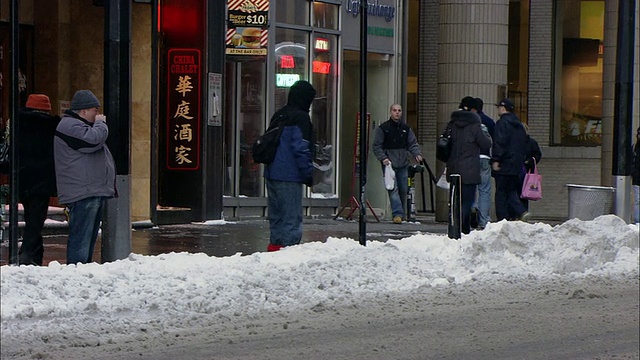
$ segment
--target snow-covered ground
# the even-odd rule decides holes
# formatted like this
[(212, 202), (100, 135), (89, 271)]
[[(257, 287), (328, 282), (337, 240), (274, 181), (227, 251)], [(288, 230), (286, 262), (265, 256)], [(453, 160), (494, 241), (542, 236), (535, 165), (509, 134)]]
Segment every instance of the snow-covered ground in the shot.
[(127, 259), (105, 264), (64, 265), (54, 262), (45, 267), (23, 266), (1, 266), (1, 359), (66, 359), (99, 351), (102, 356), (129, 349), (154, 347), (154, 342), (180, 344), (181, 340), (197, 337), (215, 324), (270, 314), (280, 316), (319, 307), (339, 309), (390, 294), (409, 293), (418, 289), (491, 285), (507, 281), (532, 284), (553, 279), (568, 281), (597, 277), (610, 279), (639, 277), (639, 225), (629, 225), (614, 215), (606, 215), (591, 221), (571, 220), (553, 227), (542, 223), (503, 222), (491, 224), (483, 231), (475, 231), (458, 241), (448, 239), (446, 235), (422, 234), (403, 239), (368, 243), (365, 248), (352, 239), (330, 238), (325, 242), (306, 243), (276, 252), (218, 258), (201, 254), (173, 253), (156, 256), (130, 255)]

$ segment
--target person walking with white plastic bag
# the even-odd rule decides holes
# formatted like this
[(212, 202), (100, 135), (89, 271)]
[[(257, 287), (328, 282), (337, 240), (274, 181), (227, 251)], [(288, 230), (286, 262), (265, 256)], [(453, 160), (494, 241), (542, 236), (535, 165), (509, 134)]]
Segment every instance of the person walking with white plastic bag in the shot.
[(411, 129), (402, 119), (402, 107), (398, 104), (393, 104), (390, 108), (390, 118), (376, 129), (372, 148), (375, 156), (381, 162), (383, 174), (387, 165), (391, 165), (395, 173), (395, 185), (392, 190), (387, 190), (391, 205), (393, 223), (400, 224), (405, 218), (406, 201), (408, 190), (408, 169), (409, 163), (407, 152), (409, 152), (416, 162), (420, 163), (423, 160), (421, 150), (414, 133)]

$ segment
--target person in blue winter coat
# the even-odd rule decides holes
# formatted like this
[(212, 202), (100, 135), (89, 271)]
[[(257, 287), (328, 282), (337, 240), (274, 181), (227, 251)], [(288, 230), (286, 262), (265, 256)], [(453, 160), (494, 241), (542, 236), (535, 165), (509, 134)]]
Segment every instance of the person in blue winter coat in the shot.
[(496, 123), (494, 134), (492, 152), (492, 174), (496, 182), (495, 203), (497, 221), (514, 217), (521, 220), (526, 220), (528, 213), (520, 200), (521, 184), (520, 179), (521, 169), (526, 157), (527, 133), (519, 118), (513, 113), (515, 106), (510, 99), (504, 98), (497, 105), (500, 117)]
[(270, 242), (268, 246), (268, 251), (276, 251), (284, 247), (299, 244), (302, 237), (302, 202), (303, 184), (311, 187), (312, 183), (314, 148), (315, 150), (314, 132), (309, 113), (311, 105), (315, 97), (316, 91), (309, 82), (301, 80), (292, 85), (289, 92), (287, 104), (272, 116), (271, 123), (284, 116), (285, 125), (280, 138), (274, 161), (270, 164), (265, 166), (264, 175), (266, 181), (268, 196), (268, 216), (270, 227)]

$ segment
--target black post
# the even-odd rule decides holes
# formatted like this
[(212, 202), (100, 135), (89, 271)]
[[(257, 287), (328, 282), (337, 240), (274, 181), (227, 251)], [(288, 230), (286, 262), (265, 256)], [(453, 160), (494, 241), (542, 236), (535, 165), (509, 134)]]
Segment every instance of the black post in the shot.
[(452, 239), (461, 239), (461, 176), (458, 174), (450, 174), (449, 205), (448, 237)]
[(18, 185), (17, 181), (18, 175), (18, 158), (17, 141), (19, 141), (18, 124), (19, 92), (18, 88), (19, 48), (19, 9), (18, 0), (13, 0), (11, 3), (10, 15), (11, 19), (10, 29), (11, 33), (11, 44), (10, 48), (11, 56), (11, 66), (10, 111), (11, 115), (9, 124), (10, 128), (10, 140), (12, 144), (10, 149), (11, 172), (10, 177), (10, 214), (9, 245), (9, 263), (15, 265), (19, 265), (18, 252)]
[(105, 15), (104, 20), (105, 37), (104, 62), (105, 66), (104, 83), (104, 95), (105, 101), (104, 108), (109, 128), (109, 135), (107, 143), (114, 157), (116, 168), (116, 186), (119, 197), (107, 200), (101, 242), (102, 263), (126, 258), (131, 252), (130, 176), (131, 111), (131, 1), (105, 1), (104, 6)]
[(367, 155), (367, 122), (367, 108), (366, 104), (367, 100), (367, 51), (368, 47), (367, 38), (367, 19), (368, 5), (366, 0), (360, 1), (360, 14), (361, 18), (360, 27), (360, 117), (359, 158), (360, 167), (359, 176), (359, 195), (360, 205), (359, 228), (359, 241), (361, 245), (366, 246), (366, 209), (367, 205), (365, 187), (366, 183)]
[(159, 103), (158, 99), (159, 49), (159, 35), (158, 28), (159, 24), (158, 17), (158, 6), (159, 0), (151, 0), (151, 19), (152, 27), (151, 32), (152, 36), (151, 43), (151, 87), (150, 91), (151, 97), (151, 112), (150, 117), (151, 131), (150, 178), (151, 182), (150, 191), (150, 207), (151, 221), (154, 225), (158, 223), (158, 214), (157, 210), (158, 198), (158, 170), (158, 147), (158, 109)]
[[(222, 219), (223, 207), (224, 178), (224, 133), (223, 128), (224, 114), (218, 115), (219, 121), (210, 121), (213, 117), (211, 103), (218, 102), (218, 107), (222, 113), (224, 106), (224, 92), (209, 87), (208, 91), (203, 91), (203, 96), (207, 97), (203, 102), (207, 121), (203, 126), (204, 142), (206, 151), (203, 151), (203, 162), (205, 166), (203, 170), (201, 199), (199, 202), (203, 204), (201, 218), (205, 220), (217, 220)], [(207, 1), (207, 60), (208, 74), (215, 83), (221, 84), (224, 78), (225, 44), (222, 40), (226, 37), (225, 23), (222, 19), (226, 9), (226, 1)], [(203, 79), (204, 83), (208, 83), (208, 79)]]
[(626, 221), (630, 220), (630, 199), (628, 195), (630, 191), (629, 177), (631, 173), (631, 165), (633, 157), (632, 150), (632, 138), (635, 133), (632, 127), (633, 105), (634, 53), (635, 13), (635, 0), (619, 0), (618, 9), (618, 20), (616, 56), (616, 70), (614, 104), (614, 118), (612, 164), (612, 174), (615, 180), (616, 192), (615, 213)]

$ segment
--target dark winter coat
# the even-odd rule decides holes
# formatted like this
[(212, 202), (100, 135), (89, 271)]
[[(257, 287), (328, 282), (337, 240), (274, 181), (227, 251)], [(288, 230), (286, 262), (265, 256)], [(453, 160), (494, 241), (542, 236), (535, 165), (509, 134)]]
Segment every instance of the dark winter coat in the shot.
[(407, 151), (414, 157), (421, 155), (421, 150), (414, 133), (408, 125), (401, 120), (397, 121), (390, 119), (383, 123), (376, 129), (372, 148), (373, 152), (377, 159), (382, 162), (383, 160), (388, 158), (391, 162), (393, 168), (401, 168), (409, 165), (409, 161), (407, 155)]
[(480, 160), (479, 156), (482, 151), (488, 153), (491, 147), (491, 138), (482, 131), (480, 117), (476, 114), (469, 111), (459, 110), (452, 113), (450, 122), (447, 126), (451, 128), (451, 154), (447, 163), (447, 175), (456, 174), (460, 174), (462, 184), (478, 184), (481, 182), (480, 171)]
[(527, 134), (523, 125), (515, 114), (507, 112), (503, 114), (497, 122), (494, 131), (492, 154), (492, 162), (498, 162), (500, 165), (500, 172), (493, 171), (493, 175), (519, 175), (526, 156), (526, 150)]
[(56, 196), (56, 184), (53, 147), (54, 135), (57, 126), (61, 118), (44, 112), (27, 108), (20, 109), (18, 123), (20, 140), (18, 144), (18, 179), (19, 197), (22, 199), (29, 196), (38, 196), (45, 197)]
[[(482, 124), (486, 126), (488, 132), (492, 139), (494, 138), (495, 121), (490, 117), (483, 112), (482, 111), (478, 111), (477, 113), (480, 117)], [(490, 150), (485, 153), (486, 152), (480, 152), (484, 155), (490, 156)]]
[(524, 162), (525, 172), (531, 172), (534, 167), (534, 163), (531, 158), (535, 159), (535, 163), (538, 164), (540, 163), (542, 156), (542, 152), (540, 147), (536, 140), (531, 137), (527, 134), (526, 151), (526, 157)]
[(314, 132), (309, 113), (310, 108), (316, 93), (315, 89), (307, 82), (298, 82), (290, 88), (287, 105), (276, 112), (270, 120), (272, 122), (283, 114), (288, 118), (282, 133), (274, 161), (264, 168), (264, 178), (272, 180), (295, 182), (312, 186), (313, 160), (315, 147)]

